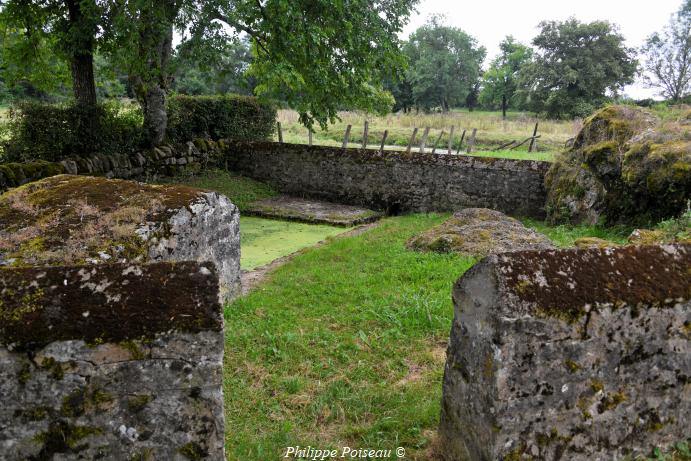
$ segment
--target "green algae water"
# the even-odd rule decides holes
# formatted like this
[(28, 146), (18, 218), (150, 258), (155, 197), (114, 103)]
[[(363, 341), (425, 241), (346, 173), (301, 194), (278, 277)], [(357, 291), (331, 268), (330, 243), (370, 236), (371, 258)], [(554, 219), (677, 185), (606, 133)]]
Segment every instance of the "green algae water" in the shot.
[(334, 236), (347, 231), (348, 228), (337, 227), (267, 219), (255, 217), (240, 217), (241, 245), (241, 269), (246, 270), (251, 270), (257, 267), (267, 264), (276, 259), (302, 249), (312, 246), (330, 236)]

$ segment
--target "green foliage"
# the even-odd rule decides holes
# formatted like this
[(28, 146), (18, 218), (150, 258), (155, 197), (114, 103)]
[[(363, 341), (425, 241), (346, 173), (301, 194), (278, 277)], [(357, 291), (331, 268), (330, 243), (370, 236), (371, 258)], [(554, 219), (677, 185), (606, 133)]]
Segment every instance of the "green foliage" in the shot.
[(664, 220), (657, 224), (656, 229), (662, 232), (664, 236), (666, 236), (668, 240), (675, 241), (691, 241), (691, 200), (687, 205), (686, 211), (676, 218)]
[[(311, 127), (315, 122), (323, 126), (336, 119), (338, 109), (350, 108), (379, 112), (388, 111), (393, 104), (392, 96), (383, 90), (380, 84), (385, 76), (397, 75), (404, 64), (397, 37), (413, 7), (415, 0), (382, 1), (360, 0), (305, 0), (295, 1), (271, 0), (264, 2), (240, 0), (231, 2), (207, 2), (202, 13), (208, 18), (219, 19), (238, 31), (243, 31), (251, 37), (254, 58), (248, 74), (257, 79), (256, 94), (268, 95), (285, 102), (300, 113), (302, 123)], [(214, 32), (222, 34), (217, 27)]]
[(648, 86), (659, 89), (661, 95), (673, 102), (679, 102), (683, 98), (691, 94), (691, 2), (687, 0), (676, 14), (671, 17), (669, 23), (661, 33), (657, 32), (648, 37), (641, 51), (646, 56), (644, 77)]
[(215, 96), (187, 96), (179, 95), (168, 98), (168, 139), (177, 142), (182, 142), (200, 138), (204, 138), (216, 140), (222, 139), (245, 140), (267, 140), (271, 138), (275, 127), (276, 109), (271, 103), (261, 101), (253, 97), (233, 95)]
[(21, 87), (30, 86), (35, 90), (66, 96), (70, 83), (68, 66), (60, 50), (55, 11), (55, 2), (45, 2), (52, 5), (43, 4), (39, 5), (34, 2), (8, 1), (3, 4), (0, 10), (0, 74), (7, 87), (22, 95)]
[(535, 112), (544, 113), (551, 117), (560, 118), (585, 116), (607, 101), (607, 92), (616, 94), (627, 84), (632, 83), (637, 67), (634, 50), (624, 46), (624, 39), (613, 25), (605, 21), (582, 23), (572, 18), (564, 22), (551, 21), (540, 23), (541, 32), (532, 42), (539, 49), (532, 63), (523, 67), (521, 74), (521, 96), (526, 107)]
[(95, 152), (104, 153), (121, 152), (136, 149), (139, 145), (141, 126), (141, 115), (137, 110), (130, 107), (112, 103), (89, 107), (73, 105), (53, 105), (28, 102), (23, 102), (11, 108), (9, 114), (9, 124), (10, 138), (4, 142), (4, 158), (10, 161), (26, 161), (40, 159), (51, 161), (58, 161), (69, 156), (84, 156)]
[(500, 55), (493, 60), (488, 70), (484, 73), (482, 89), (479, 98), (481, 103), (486, 107), (506, 109), (510, 107), (516, 107), (514, 96), (517, 90), (519, 74), (524, 65), (532, 59), (532, 49), (515, 41), (512, 36), (507, 36), (500, 44)]
[(204, 42), (200, 43), (193, 41), (184, 42), (177, 48), (174, 60), (174, 80), (171, 88), (178, 93), (188, 95), (211, 95), (233, 93), (250, 95), (254, 90), (255, 80), (247, 76), (246, 72), (252, 60), (249, 42), (245, 40), (233, 40), (214, 46), (206, 46)]
[(477, 45), (476, 40), (458, 28), (441, 25), (438, 17), (433, 17), (430, 22), (414, 32), (404, 46), (404, 50), (409, 60), (409, 68), (406, 73), (406, 79), (412, 90), (412, 98), (416, 106), (427, 110), (438, 107), (445, 111), (464, 104), (468, 96), (473, 90), (480, 75), (480, 68), (486, 53), (485, 48)]

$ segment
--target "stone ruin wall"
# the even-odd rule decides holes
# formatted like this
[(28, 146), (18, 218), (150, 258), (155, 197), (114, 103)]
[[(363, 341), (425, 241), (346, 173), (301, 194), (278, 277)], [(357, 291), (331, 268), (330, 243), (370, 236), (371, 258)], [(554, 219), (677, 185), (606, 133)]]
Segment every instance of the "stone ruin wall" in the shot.
[(607, 460), (649, 455), (654, 447), (666, 447), (691, 436), (688, 419), (691, 414), (691, 289), (691, 244), (609, 249), (528, 251), (490, 256), (477, 264), (458, 281), (453, 290), (455, 312), (445, 370), (440, 431), (442, 452), (450, 460)]
[(268, 183), (286, 193), (369, 207), (394, 213), (408, 211), (452, 211), (467, 207), (491, 208), (517, 216), (543, 217), (546, 198), (544, 178), (550, 164), (546, 162), (425, 153), (381, 152), (367, 150), (268, 142), (197, 141), (177, 146), (163, 146), (132, 154), (108, 155), (94, 155), (84, 158), (70, 158), (54, 164), (48, 163), (29, 171), (27, 165), (16, 163), (12, 179), (0, 170), (0, 191), (61, 172), (70, 174), (102, 176), (112, 178), (147, 180), (167, 176), (196, 173), (211, 165), (229, 169)]
[(28, 163), (14, 163), (0, 164), (0, 194), (5, 190), (47, 177), (62, 173), (77, 175), (89, 175), (123, 179), (152, 180), (162, 177), (169, 177), (184, 174), (198, 173), (209, 164), (209, 158), (198, 150), (192, 142), (178, 145), (166, 145), (138, 152), (117, 154), (95, 154), (84, 157), (72, 157), (56, 162), (37, 161)]
[(393, 213), (407, 211), (452, 211), (467, 207), (491, 208), (518, 216), (544, 217), (544, 206), (546, 195), (543, 182), (549, 163), (537, 161), (525, 161), (441, 154), (406, 153), (393, 151), (379, 152), (368, 150), (262, 142), (228, 142), (223, 145), (228, 168), (255, 179), (268, 182), (282, 192), (386, 210)]
[(51, 459), (154, 460), (224, 459), (224, 424), (222, 388), (223, 316), (218, 294), (218, 278), (212, 263), (167, 262), (145, 265), (119, 264), (0, 269), (0, 393), (3, 403), (0, 407), (0, 460)]

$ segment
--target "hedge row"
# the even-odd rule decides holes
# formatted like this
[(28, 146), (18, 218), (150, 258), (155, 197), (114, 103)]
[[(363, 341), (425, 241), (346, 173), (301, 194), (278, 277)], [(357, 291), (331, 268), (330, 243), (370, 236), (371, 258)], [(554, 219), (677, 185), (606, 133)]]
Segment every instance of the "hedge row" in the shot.
[(64, 172), (64, 168), (61, 164), (42, 160), (26, 163), (19, 163), (13, 162), (0, 164), (0, 192), (10, 188), (16, 187), (26, 183), (47, 177), (56, 175)]
[(269, 103), (260, 101), (253, 97), (233, 95), (215, 96), (189, 96), (177, 95), (168, 99), (168, 139), (173, 142), (184, 142), (200, 138), (215, 140), (223, 139), (240, 140), (270, 140), (275, 129), (276, 111), (275, 106)]
[[(108, 154), (133, 152), (140, 148), (143, 119), (140, 108), (135, 104), (122, 104), (113, 102), (89, 108), (72, 105), (51, 105), (31, 102), (19, 104), (11, 108), (7, 130), (11, 137), (0, 144), (0, 155), (3, 161), (22, 162), (37, 160), (55, 161), (74, 156), (84, 157), (95, 153)], [(168, 142), (181, 143), (197, 139), (267, 140), (272, 137), (277, 111), (272, 104), (258, 101), (255, 97), (228, 95), (224, 96), (172, 96), (168, 102)]]
[(9, 116), (9, 127), (10, 139), (4, 143), (3, 149), (5, 160), (14, 161), (29, 161), (39, 159), (50, 161), (58, 161), (69, 156), (84, 156), (95, 152), (108, 153), (131, 151), (139, 146), (142, 120), (139, 111), (129, 107), (113, 103), (90, 107), (83, 107), (75, 105), (54, 105), (31, 102), (23, 102), (11, 108)]

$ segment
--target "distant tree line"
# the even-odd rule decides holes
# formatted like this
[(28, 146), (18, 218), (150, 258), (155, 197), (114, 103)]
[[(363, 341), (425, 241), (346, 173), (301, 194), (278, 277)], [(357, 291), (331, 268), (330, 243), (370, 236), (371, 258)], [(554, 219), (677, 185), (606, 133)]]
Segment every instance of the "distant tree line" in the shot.
[[(624, 86), (631, 84), (640, 71), (649, 87), (658, 89), (663, 97), (675, 104), (686, 99), (691, 92), (691, 0), (686, 0), (664, 30), (649, 37), (641, 50), (626, 47), (622, 36), (615, 25), (606, 21), (584, 23), (572, 18), (565, 21), (546, 21), (539, 24), (540, 31), (530, 46), (519, 43), (509, 35), (500, 43), (500, 53), (483, 73), (481, 69), (486, 51), (476, 40), (458, 28), (445, 26), (439, 17), (435, 17), (412, 34), (402, 47), (410, 65), (400, 80), (386, 82), (396, 101), (395, 110), (447, 111), (452, 107), (466, 107), (471, 110), (476, 106), (506, 113), (509, 109), (530, 111), (554, 118), (569, 118), (586, 116), (605, 103), (621, 98)], [(642, 68), (636, 56), (640, 54), (644, 60)], [(653, 101), (640, 101), (644, 105)]]
[(539, 34), (527, 46), (508, 36), (500, 43), (500, 53), (483, 69), (487, 50), (461, 29), (445, 25), (437, 15), (402, 42), (396, 37), (417, 0), (333, 2), (326, 0), (297, 1), (214, 0), (202, 2), (187, 0), (0, 0), (0, 104), (25, 99), (53, 102), (66, 101), (88, 106), (108, 98), (131, 97), (140, 102), (149, 139), (159, 143), (165, 131), (165, 98), (171, 92), (193, 95), (235, 93), (264, 95), (296, 109), (305, 125), (325, 124), (344, 108), (372, 111), (447, 111), (457, 107), (528, 111), (555, 118), (583, 117), (604, 103), (621, 98), (623, 88), (640, 75), (667, 100), (675, 103), (689, 99), (691, 90), (691, 0), (686, 0), (664, 29), (650, 36), (640, 50), (629, 48), (615, 25), (606, 21), (583, 23), (575, 19), (541, 22)]

